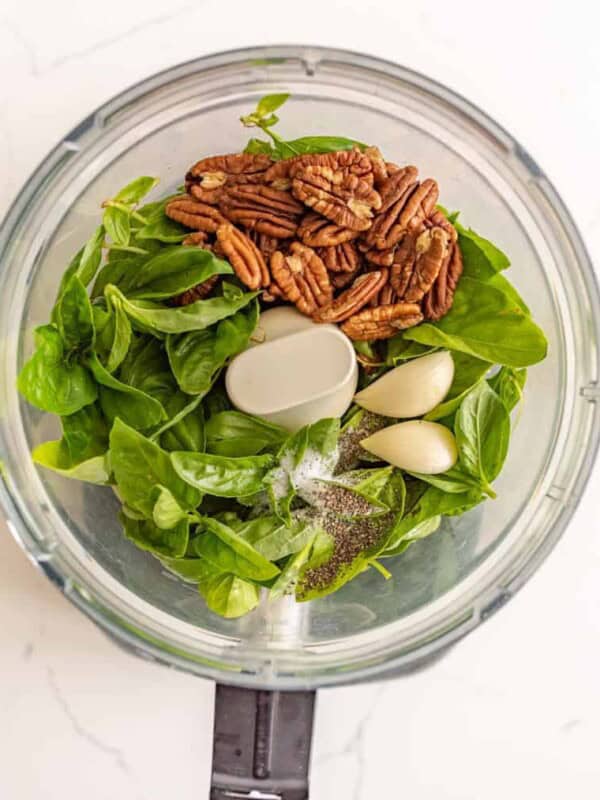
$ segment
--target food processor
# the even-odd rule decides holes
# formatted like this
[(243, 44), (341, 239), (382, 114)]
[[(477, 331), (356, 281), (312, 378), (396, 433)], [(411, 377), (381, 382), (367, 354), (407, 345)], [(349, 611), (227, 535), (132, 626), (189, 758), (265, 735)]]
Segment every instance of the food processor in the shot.
[[(55, 147), (26, 183), (4, 221), (0, 238), (0, 276), (4, 300), (0, 313), (0, 497), (10, 529), (29, 556), (77, 607), (102, 627), (118, 644), (141, 656), (218, 681), (212, 799), (298, 800), (307, 797), (307, 774), (315, 688), (398, 675), (429, 663), (507, 602), (542, 562), (566, 527), (590, 473), (599, 438), (599, 297), (592, 266), (571, 217), (540, 168), (509, 134), (461, 97), (409, 69), (360, 54), (303, 46), (277, 46), (227, 52), (188, 62), (141, 82), (90, 114)], [(240, 151), (249, 137), (238, 118), (252, 109), (261, 95), (289, 91), (292, 96), (281, 115), (280, 133), (287, 138), (316, 134), (342, 135), (378, 145), (386, 157), (401, 164), (416, 164), (423, 176), (434, 175), (442, 188), (441, 203), (450, 210), (460, 209), (461, 221), (497, 243), (512, 258), (511, 278), (549, 339), (549, 358), (531, 369), (505, 468), (495, 487), (498, 497), (458, 518), (446, 519), (437, 533), (412, 545), (404, 555), (386, 561), (390, 581), (371, 569), (329, 597), (302, 605), (289, 598), (267, 603), (237, 621), (211, 614), (195, 587), (180, 581), (124, 537), (117, 519), (118, 502), (109, 489), (70, 481), (34, 466), (29, 453), (34, 444), (58, 436), (58, 421), (25, 404), (14, 389), (17, 372), (32, 350), (32, 329), (47, 321), (63, 270), (97, 225), (102, 201), (140, 174), (161, 176), (159, 195), (175, 190), (190, 164), (208, 154)]]

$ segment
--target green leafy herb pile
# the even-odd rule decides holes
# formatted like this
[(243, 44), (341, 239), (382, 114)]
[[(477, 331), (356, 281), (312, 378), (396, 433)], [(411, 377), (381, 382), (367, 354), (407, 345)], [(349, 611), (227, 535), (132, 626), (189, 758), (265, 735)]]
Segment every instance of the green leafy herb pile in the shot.
[[(514, 287), (503, 276), (509, 260), (493, 244), (450, 217), (457, 230), (465, 268), (450, 312), (438, 322), (426, 322), (381, 343), (356, 342), (362, 385), (400, 363), (442, 348), (451, 351), (455, 364), (454, 380), (446, 400), (426, 416), (454, 430), (459, 452), (458, 465), (442, 475), (410, 475), (387, 465), (371, 463), (359, 440), (390, 421), (353, 407), (343, 420), (324, 419), (291, 435), (281, 428), (232, 409), (223, 387), (222, 374), (231, 359), (247, 347), (260, 315), (260, 292), (245, 291), (229, 263), (208, 250), (180, 244), (189, 231), (164, 214), (169, 197), (143, 204), (158, 180), (144, 175), (105, 202), (102, 222), (64, 272), (49, 323), (35, 330), (35, 350), (18, 377), (18, 390), (33, 406), (61, 417), (63, 438), (36, 446), (33, 461), (66, 477), (114, 488), (121, 502), (120, 518), (126, 537), (184, 580), (196, 584), (211, 610), (226, 617), (237, 617), (257, 607), (262, 587), (274, 598), (291, 593), (301, 602), (326, 595), (370, 567), (390, 576), (379, 560), (401, 554), (411, 543), (436, 531), (442, 516), (461, 514), (495, 494), (492, 485), (506, 459), (511, 429), (510, 413), (522, 397), (527, 367), (546, 357), (546, 340)], [(304, 153), (328, 152), (363, 145), (340, 137), (307, 137), (286, 142), (271, 130), (287, 94), (265, 97), (243, 123), (261, 128), (272, 141), (251, 139), (246, 150), (279, 159)], [(215, 276), (221, 279), (212, 297), (176, 307), (171, 299)]]

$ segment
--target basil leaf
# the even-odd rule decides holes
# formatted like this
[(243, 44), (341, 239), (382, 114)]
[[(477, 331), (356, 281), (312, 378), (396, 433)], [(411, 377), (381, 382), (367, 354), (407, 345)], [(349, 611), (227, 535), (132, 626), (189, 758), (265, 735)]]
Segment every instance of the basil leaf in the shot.
[(144, 392), (118, 380), (106, 370), (100, 362), (96, 354), (92, 354), (86, 361), (100, 387), (99, 391), (100, 403), (103, 412), (109, 421), (119, 418), (132, 427), (141, 430), (147, 429), (156, 425), (166, 418), (165, 410), (159, 401)]
[[(407, 503), (407, 510), (402, 518), (398, 519), (389, 532), (384, 545), (377, 555), (378, 558), (387, 557), (397, 554), (405, 549), (406, 542), (413, 541), (413, 533), (422, 523), (444, 515), (450, 516), (459, 515), (472, 508), (483, 500), (481, 491), (476, 489), (458, 494), (449, 494), (434, 486), (430, 486), (412, 503)], [(417, 532), (420, 539), (426, 527)], [(417, 484), (417, 488), (421, 491), (423, 484)]]
[(169, 490), (175, 499), (184, 510), (194, 509), (200, 502), (201, 496), (199, 492), (180, 479), (173, 468), (169, 455), (157, 445), (117, 418), (110, 433), (110, 462), (122, 501), (148, 518), (152, 518), (156, 500), (155, 487), (160, 486)]
[(171, 297), (181, 293), (218, 274), (233, 274), (233, 270), (227, 262), (217, 258), (210, 252), (196, 247), (174, 246), (165, 248), (139, 266), (137, 270), (128, 273), (129, 279), (121, 284), (122, 292), (135, 299), (159, 299)]
[[(184, 450), (195, 452), (204, 452), (206, 445), (204, 414), (202, 406), (200, 405), (193, 408), (174, 424), (165, 430), (160, 437), (161, 446), (167, 451)], [(192, 405), (191, 402), (188, 407)]]
[(121, 512), (119, 515), (126, 537), (138, 547), (159, 556), (164, 556), (176, 558), (185, 554), (189, 538), (189, 522), (185, 520), (180, 521), (177, 525), (167, 531), (159, 528), (149, 519), (134, 519)]
[(279, 447), (288, 436), (288, 432), (284, 429), (260, 419), (238, 411), (225, 411), (213, 415), (206, 424), (207, 448), (208, 452), (225, 456), (237, 456), (255, 455), (268, 448)]
[(378, 558), (384, 558), (396, 556), (402, 553), (412, 544), (417, 540), (425, 538), (438, 530), (441, 524), (442, 516), (433, 516), (417, 524), (407, 532), (403, 539), (396, 544), (393, 548), (387, 549), (383, 552), (379, 554)]
[(171, 368), (181, 389), (189, 394), (203, 395), (208, 392), (218, 373), (231, 357), (245, 349), (258, 321), (258, 305), (255, 301), (247, 312), (241, 311), (223, 320), (214, 328), (191, 332), (180, 335), (168, 335), (167, 340), (167, 351)]
[(227, 458), (219, 456), (181, 451), (176, 451), (171, 454), (172, 464), (178, 475), (189, 484), (204, 492), (221, 497), (234, 497), (251, 495), (261, 490), (263, 478), (273, 461), (272, 456), (251, 456), (243, 458)]
[(109, 297), (116, 296), (121, 298), (125, 310), (129, 317), (150, 330), (174, 334), (207, 328), (223, 319), (232, 315), (249, 304), (260, 292), (253, 292), (244, 293), (238, 298), (217, 297), (201, 300), (183, 307), (169, 308), (150, 301), (129, 301), (115, 286), (108, 286), (105, 290)]
[(70, 461), (74, 463), (105, 453), (108, 448), (108, 439), (109, 429), (106, 421), (99, 409), (97, 403), (86, 406), (75, 413), (62, 417), (61, 421), (63, 429), (63, 439)]
[(194, 540), (193, 547), (195, 553), (211, 563), (216, 568), (223, 572), (229, 572), (243, 578), (260, 581), (269, 580), (279, 574), (280, 570), (243, 539), (230, 527), (213, 518), (204, 517), (201, 524), (207, 531)]
[(156, 485), (152, 491), (152, 495), (155, 499), (154, 505), (152, 511), (152, 518), (154, 523), (159, 529), (166, 530), (173, 528), (182, 521), (188, 519), (188, 515), (181, 507), (171, 492), (164, 486)]
[(61, 415), (72, 414), (87, 405), (94, 402), (97, 396), (97, 388), (88, 370), (79, 363), (68, 363), (65, 357), (64, 346), (58, 330), (52, 324), (36, 328), (35, 335), (36, 350), (22, 368), (17, 381), (18, 390), (28, 402), (44, 411)]
[(507, 269), (510, 265), (510, 261), (506, 255), (488, 240), (480, 236), (471, 229), (466, 229), (455, 220), (454, 225), (457, 230), (459, 243), (463, 258), (464, 275), (479, 280), (486, 280), (501, 271)]
[(398, 334), (387, 341), (386, 365), (391, 366), (395, 366), (399, 362), (407, 361), (436, 351), (438, 347), (427, 345), (422, 345), (416, 342), (409, 341), (404, 338), (403, 334)]
[(83, 350), (92, 345), (95, 337), (94, 323), (92, 309), (86, 289), (79, 277), (75, 273), (66, 285), (57, 305), (55, 320), (66, 349), (70, 351), (77, 349)]
[[(163, 214), (157, 219), (150, 222), (135, 231), (135, 236), (136, 240), (157, 240), (164, 243), (177, 243), (183, 241), (189, 233), (189, 230), (185, 228), (179, 223)], [(140, 214), (143, 214), (143, 209), (140, 209)]]
[(404, 332), (404, 338), (424, 344), (461, 351), (490, 362), (518, 367), (531, 365), (545, 358), (547, 351), (547, 340), (540, 328), (507, 295), (486, 283), (463, 276), (458, 286), (452, 308), (448, 314), (437, 323), (425, 323)]
[(499, 474), (507, 454), (510, 435), (510, 418), (505, 406), (487, 382), (483, 381), (474, 388), (463, 401), (457, 413), (455, 421), (455, 432), (459, 453), (460, 465), (467, 474), (479, 480), (484, 491), (494, 497), (489, 485)]
[(118, 202), (125, 204), (136, 204), (158, 184), (159, 179), (151, 176), (141, 176), (128, 184), (119, 191), (113, 199)]
[(243, 153), (273, 155), (273, 149), (271, 143), (266, 141), (255, 138), (251, 138), (244, 149)]
[(111, 481), (106, 465), (105, 454), (95, 456), (79, 461), (72, 460), (63, 440), (49, 441), (39, 445), (32, 451), (32, 458), (35, 463), (52, 470), (64, 477), (101, 485), (107, 484)]
[(427, 420), (440, 420), (454, 413), (458, 408), (465, 397), (479, 381), (483, 379), (492, 366), (490, 362), (479, 359), (465, 353), (456, 351), (451, 353), (454, 363), (454, 375), (452, 384), (444, 400), (424, 417)]
[(313, 539), (315, 531), (313, 521), (314, 511), (302, 509), (293, 513), (289, 526), (282, 522), (280, 518), (274, 515), (266, 515), (240, 523), (237, 528), (238, 535), (248, 542), (262, 555), (270, 561), (277, 561), (301, 550), (308, 541)]
[(113, 206), (109, 206), (104, 210), (103, 220), (103, 224), (114, 245), (125, 246), (129, 245), (131, 233), (130, 218), (130, 214), (126, 211), (120, 208)]
[(225, 618), (237, 618), (254, 609), (259, 604), (259, 591), (258, 587), (230, 574), (217, 574), (211, 577), (207, 577), (199, 581), (198, 588), (204, 598), (209, 609), (215, 613)]
[(113, 312), (112, 323), (112, 341), (106, 364), (107, 371), (112, 373), (119, 367), (125, 358), (129, 350), (132, 334), (131, 326), (128, 318), (123, 309), (121, 304), (116, 299), (111, 303)]
[(313, 532), (311, 537), (300, 551), (296, 554), (291, 556), (269, 592), (269, 599), (275, 600), (283, 596), (294, 594), (302, 572), (309, 558), (317, 534)]
[(510, 299), (526, 314), (530, 315), (530, 309), (516, 289), (502, 274), (497, 273), (487, 280), (488, 285), (492, 286), (503, 292)]
[(343, 137), (329, 136), (309, 136), (289, 141), (276, 141), (273, 146), (273, 157), (278, 160), (292, 157), (297, 155), (319, 153), (337, 152), (343, 150), (350, 150), (356, 147), (363, 149), (367, 146), (363, 143)]
[(196, 584), (201, 581), (215, 577), (218, 573), (212, 565), (204, 559), (198, 558), (172, 558), (161, 556), (160, 561), (169, 571), (177, 575), (185, 581)]
[(262, 97), (259, 101), (256, 107), (256, 113), (262, 117), (273, 112), (282, 106), (289, 98), (289, 93), (281, 93), (279, 94), (272, 94)]
[(59, 286), (55, 303), (55, 308), (52, 313), (52, 322), (56, 323), (55, 312), (61, 297), (67, 285), (73, 276), (77, 275), (83, 284), (87, 286), (94, 276), (100, 264), (102, 256), (102, 249), (104, 242), (105, 230), (101, 224), (94, 232), (83, 248), (75, 255), (62, 277)]
[(458, 465), (443, 473), (431, 475), (413, 472), (410, 475), (429, 484), (438, 488), (447, 493), (454, 494), (461, 494), (473, 490), (481, 490), (481, 483), (479, 479), (471, 476)]
[(497, 374), (488, 380), (490, 386), (500, 398), (509, 413), (519, 404), (523, 396), (523, 391), (527, 378), (527, 370), (523, 368), (521, 369), (515, 369), (508, 367), (502, 367)]

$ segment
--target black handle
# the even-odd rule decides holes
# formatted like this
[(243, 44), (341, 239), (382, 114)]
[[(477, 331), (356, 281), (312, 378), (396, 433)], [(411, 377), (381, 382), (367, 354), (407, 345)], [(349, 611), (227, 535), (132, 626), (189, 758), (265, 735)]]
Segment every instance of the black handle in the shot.
[(216, 690), (212, 777), (210, 800), (308, 800), (308, 773), (314, 713), (315, 691), (287, 692), (254, 690), (218, 685)]

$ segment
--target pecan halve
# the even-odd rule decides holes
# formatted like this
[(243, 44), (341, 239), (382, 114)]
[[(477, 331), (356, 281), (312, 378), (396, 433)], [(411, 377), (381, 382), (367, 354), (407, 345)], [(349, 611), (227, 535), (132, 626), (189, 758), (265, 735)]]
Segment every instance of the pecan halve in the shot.
[(454, 242), (449, 253), (442, 266), (436, 280), (423, 301), (423, 311), (426, 319), (436, 321), (442, 318), (451, 308), (453, 304), (455, 291), (463, 270), (462, 254), (458, 242)]
[(299, 170), (306, 166), (324, 166), (336, 170), (344, 170), (363, 178), (372, 183), (373, 179), (372, 172), (372, 164), (369, 158), (356, 149), (351, 150), (322, 153), (303, 154), (279, 161), (272, 165), (266, 172), (264, 178), (265, 183), (280, 189), (290, 189), (292, 179)]
[(370, 182), (343, 170), (334, 170), (329, 167), (309, 165), (297, 171), (292, 182), (292, 191), (295, 196), (309, 207), (341, 226), (359, 231), (367, 230), (372, 224), (373, 211), (381, 208), (381, 198), (377, 191), (373, 189)]
[(392, 305), (400, 301), (392, 285), (388, 281), (381, 289), (377, 295), (373, 297), (369, 304), (373, 308), (380, 306)]
[(360, 255), (352, 242), (345, 242), (335, 246), (323, 247), (317, 249), (317, 253), (321, 257), (327, 268), (330, 272), (339, 273), (355, 273), (359, 268), (361, 261)]
[(272, 254), (270, 263), (272, 276), (284, 297), (297, 306), (298, 310), (307, 315), (312, 315), (322, 306), (330, 302), (332, 295), (332, 287), (327, 270), (322, 260), (313, 249), (298, 242), (293, 242), (290, 247), (289, 252), (286, 256), (280, 250)]
[(279, 248), (280, 244), (279, 240), (274, 237), (259, 232), (255, 230), (247, 230), (246, 232), (248, 236), (258, 248), (264, 257), (267, 262), (274, 251)]
[(387, 165), (379, 148), (375, 146), (370, 146), (365, 149), (364, 153), (371, 161), (374, 178), (375, 187), (378, 189), (389, 176)]
[(366, 309), (346, 320), (340, 329), (351, 339), (357, 341), (372, 341), (390, 338), (401, 330), (417, 325), (424, 319), (419, 304), (401, 303)]
[(249, 229), (277, 238), (289, 238), (296, 233), (299, 218), (303, 211), (303, 206), (288, 192), (261, 185), (241, 185), (225, 189), (220, 199), (219, 206), (224, 215), (231, 221), (238, 223)]
[(260, 154), (237, 153), (204, 158), (192, 166), (186, 175), (185, 180), (186, 190), (199, 200), (210, 204), (218, 202), (223, 188), (226, 184), (257, 183), (261, 181), (265, 172), (272, 162), (268, 155)]
[(170, 299), (171, 304), (178, 306), (184, 306), (205, 298), (209, 296), (221, 277), (220, 275), (214, 275), (203, 282)]
[(384, 250), (378, 250), (374, 248), (366, 250), (364, 257), (371, 264), (382, 266), (389, 267), (393, 264), (396, 247), (392, 247)]
[(227, 221), (223, 215), (215, 208), (207, 204), (198, 201), (186, 195), (174, 198), (166, 205), (165, 213), (168, 217), (177, 221), (189, 228), (210, 233), (215, 233), (219, 225)]
[(399, 296), (406, 302), (419, 302), (431, 288), (450, 252), (451, 244), (450, 238), (446, 230), (437, 226), (430, 228), (422, 228), (408, 233), (398, 248), (391, 271), (390, 282)]
[[(387, 197), (367, 236), (367, 242), (377, 249), (386, 249), (392, 247), (398, 243), (410, 229), (423, 223), (433, 210), (438, 197), (438, 185), (433, 179), (427, 179), (420, 184), (415, 182), (410, 183), (405, 175), (402, 181), (398, 181), (398, 193), (397, 200), (392, 200), (396, 195), (391, 195)], [(402, 171), (391, 176), (389, 181), (393, 181)], [(403, 191), (399, 191), (407, 184)]]
[(383, 269), (363, 274), (354, 280), (353, 284), (327, 305), (321, 308), (314, 316), (315, 321), (330, 323), (339, 323), (354, 315), (368, 303), (380, 290), (387, 282), (389, 273), (387, 269)]
[(264, 259), (260, 251), (251, 239), (231, 224), (222, 224), (217, 230), (217, 239), (223, 252), (231, 264), (236, 274), (242, 283), (252, 290), (268, 286), (270, 282), (270, 275)]
[(309, 212), (302, 220), (298, 227), (297, 234), (301, 238), (303, 243), (312, 247), (332, 247), (354, 239), (359, 235), (359, 231), (355, 231), (342, 227), (320, 215), (314, 212)]
[(343, 289), (350, 285), (355, 279), (360, 269), (357, 269), (357, 271), (353, 273), (334, 273), (330, 275), (331, 282), (335, 290), (336, 289)]
[(189, 246), (196, 246), (205, 249), (210, 249), (209, 236), (205, 231), (195, 231), (188, 234), (182, 241), (182, 245)]

